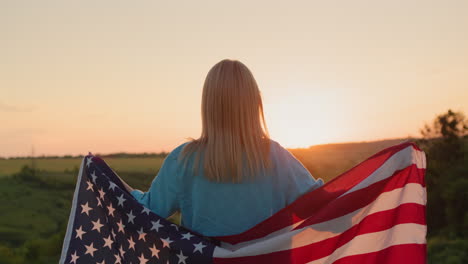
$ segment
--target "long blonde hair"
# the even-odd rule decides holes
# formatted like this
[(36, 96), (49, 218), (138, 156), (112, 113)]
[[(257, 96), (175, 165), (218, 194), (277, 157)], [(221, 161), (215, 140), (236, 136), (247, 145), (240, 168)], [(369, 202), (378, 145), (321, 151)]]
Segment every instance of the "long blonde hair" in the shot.
[(193, 168), (196, 174), (201, 166), (200, 161), (203, 156), (203, 171), (206, 178), (212, 181), (223, 182), (241, 182), (244, 173), (252, 176), (272, 166), (269, 155), (270, 147), (270, 140), (264, 117), (262, 99), (255, 78), (249, 69), (241, 61), (225, 59), (214, 65), (208, 73), (204, 82), (201, 108), (202, 120), (202, 132), (200, 138), (191, 140), (183, 149), (180, 157), (187, 164), (187, 157), (194, 154), (195, 160)]

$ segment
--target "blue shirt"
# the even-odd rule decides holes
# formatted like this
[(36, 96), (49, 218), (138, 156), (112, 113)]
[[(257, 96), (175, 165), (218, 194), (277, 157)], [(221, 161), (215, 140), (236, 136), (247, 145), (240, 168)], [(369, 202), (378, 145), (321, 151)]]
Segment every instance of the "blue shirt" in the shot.
[(323, 185), (323, 179), (315, 180), (305, 167), (288, 151), (275, 141), (271, 140), (270, 154), (273, 164), (273, 168), (260, 175), (256, 175), (255, 180), (238, 183), (224, 183), (208, 181), (201, 172), (197, 177), (192, 171), (194, 156), (190, 157), (186, 167), (178, 160), (180, 152), (187, 142), (179, 146), (166, 157), (158, 173), (147, 192), (135, 190), (130, 193), (143, 205), (162, 217), (167, 218), (177, 211), (181, 212), (181, 225), (206, 236), (221, 236), (237, 234), (247, 230), (269, 217), (292, 202), (305, 193)]

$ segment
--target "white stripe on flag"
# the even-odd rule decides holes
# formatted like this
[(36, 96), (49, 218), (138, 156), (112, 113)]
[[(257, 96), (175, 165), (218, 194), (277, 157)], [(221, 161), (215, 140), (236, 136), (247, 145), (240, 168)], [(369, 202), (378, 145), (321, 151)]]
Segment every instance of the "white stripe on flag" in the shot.
[(426, 168), (426, 163), (425, 156), (424, 152), (414, 149), (413, 146), (408, 146), (393, 155), (383, 164), (376, 170), (362, 181), (358, 184), (340, 196), (341, 197), (353, 192), (367, 187), (371, 185), (376, 182), (380, 181), (392, 176), (396, 171), (401, 170), (413, 164), (414, 164), (419, 168)]
[[(414, 164), (419, 168), (426, 168), (426, 161), (424, 152), (414, 149), (413, 146), (408, 146), (394, 154), (375, 171), (358, 184), (344, 194), (339, 197), (341, 197), (363, 188), (367, 187), (379, 181), (385, 180), (393, 175), (395, 171), (403, 169), (413, 164)], [(222, 248), (227, 248), (231, 250), (236, 250), (245, 246), (261, 241), (267, 240), (272, 237), (276, 237), (282, 234), (289, 232), (306, 220), (302, 220), (292, 225), (273, 232), (262, 238), (244, 242), (233, 245), (224, 242), (220, 243)]]
[(407, 223), (405, 224), (400, 224), (383, 231), (365, 234), (357, 236), (352, 240), (334, 251), (331, 255), (325, 257), (308, 263), (309, 264), (329, 264), (339, 259), (349, 256), (374, 252), (376, 252), (395, 245), (412, 244), (426, 244), (426, 239), (425, 237), (427, 226), (413, 223)]
[(213, 256), (219, 258), (229, 258), (245, 256), (251, 256), (265, 254), (276, 251), (288, 250), (294, 248), (303, 246), (336, 236), (358, 224), (368, 215), (378, 212), (393, 209), (402, 204), (412, 203), (424, 205), (426, 200), (426, 188), (419, 184), (415, 183), (407, 183), (404, 187), (380, 194), (372, 203), (346, 215), (324, 222), (305, 227), (294, 231), (290, 231), (292, 227), (287, 227), (289, 232), (285, 232), (281, 229), (278, 235), (271, 234), (263, 238), (241, 243), (227, 247), (224, 246), (215, 248)]

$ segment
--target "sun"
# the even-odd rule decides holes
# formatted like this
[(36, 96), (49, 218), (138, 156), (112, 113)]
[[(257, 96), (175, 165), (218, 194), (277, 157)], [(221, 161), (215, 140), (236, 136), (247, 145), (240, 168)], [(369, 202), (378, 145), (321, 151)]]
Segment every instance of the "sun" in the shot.
[(345, 111), (334, 100), (333, 96), (322, 94), (323, 95), (305, 96), (298, 96), (288, 95), (284, 96), (282, 100), (278, 100), (274, 103), (268, 102), (265, 103), (265, 114), (267, 124), (271, 138), (277, 141), (286, 148), (305, 148), (314, 145), (334, 142), (339, 141), (342, 136), (343, 131), (340, 127), (344, 121), (339, 119), (340, 111)]

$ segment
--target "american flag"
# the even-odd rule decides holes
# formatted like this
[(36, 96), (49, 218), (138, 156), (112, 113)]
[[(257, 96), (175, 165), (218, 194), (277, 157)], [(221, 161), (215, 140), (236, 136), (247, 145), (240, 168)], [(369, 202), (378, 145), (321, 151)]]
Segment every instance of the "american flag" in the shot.
[(118, 177), (101, 158), (91, 155), (84, 157), (79, 173), (67, 230), (64, 241), (60, 263), (185, 263), (335, 263), (426, 263), (426, 191), (424, 178), (426, 165), (425, 154), (415, 144), (407, 142), (383, 150), (319, 188), (302, 196), (288, 206), (252, 228), (240, 234), (222, 237), (205, 237), (166, 220), (141, 205), (126, 191)]

